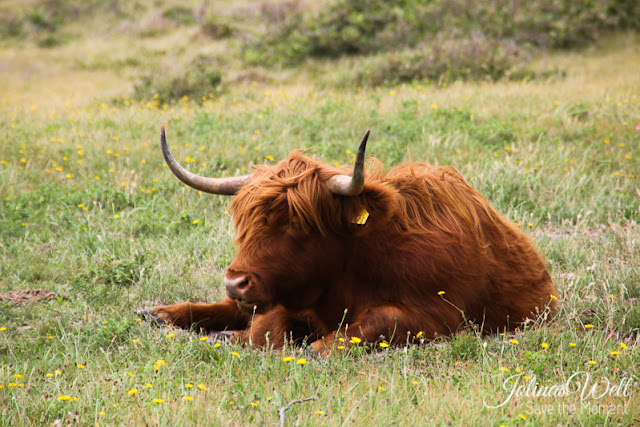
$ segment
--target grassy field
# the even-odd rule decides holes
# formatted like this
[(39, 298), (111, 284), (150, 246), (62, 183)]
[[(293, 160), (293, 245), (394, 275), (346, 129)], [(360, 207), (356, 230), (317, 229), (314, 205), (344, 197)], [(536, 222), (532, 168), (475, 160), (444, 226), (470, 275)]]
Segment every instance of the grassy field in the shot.
[[(533, 66), (564, 69), (568, 77), (543, 81), (456, 83), (444, 88), (417, 84), (376, 88), (338, 88), (330, 83), (352, 67), (351, 59), (309, 61), (291, 70), (246, 69), (233, 55), (236, 38), (207, 42), (193, 26), (142, 36), (124, 25), (110, 29), (98, 26), (94, 34), (77, 24), (68, 26), (69, 41), (46, 49), (31, 39), (0, 44), (0, 282), (0, 326), (0, 425), (48, 425), (60, 423), (158, 425), (278, 424), (279, 410), (295, 399), (315, 398), (289, 407), (283, 414), (288, 425), (408, 425), (625, 425), (640, 423), (640, 303), (640, 43), (637, 36), (622, 34), (585, 50), (542, 55)], [(370, 352), (358, 347), (330, 358), (311, 358), (303, 349), (263, 350), (207, 343), (198, 333), (157, 327), (140, 320), (135, 310), (158, 302), (213, 301), (225, 295), (221, 286), (224, 269), (235, 255), (228, 198), (200, 194), (182, 185), (164, 166), (158, 145), (160, 122), (166, 122), (169, 143), (182, 164), (203, 175), (231, 175), (248, 171), (251, 165), (276, 162), (298, 147), (330, 163), (350, 165), (361, 134), (371, 128), (368, 153), (391, 167), (409, 159), (453, 165), (501, 211), (530, 234), (545, 257), (559, 292), (560, 314), (547, 325), (530, 325), (514, 334), (482, 338), (469, 329), (447, 340)], [(171, 104), (131, 98), (135, 79), (143, 73), (185, 63), (203, 52), (219, 58), (229, 57), (221, 88)], [(511, 387), (537, 381), (538, 389), (570, 383), (569, 396), (510, 395)], [(8, 292), (40, 288), (55, 293), (50, 300), (15, 305)], [(151, 15), (144, 29), (154, 28)]]

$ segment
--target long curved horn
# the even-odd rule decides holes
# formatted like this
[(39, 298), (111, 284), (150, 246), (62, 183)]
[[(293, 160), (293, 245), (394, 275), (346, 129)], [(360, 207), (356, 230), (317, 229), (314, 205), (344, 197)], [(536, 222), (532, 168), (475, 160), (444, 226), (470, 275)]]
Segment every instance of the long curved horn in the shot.
[(166, 142), (164, 124), (163, 122), (161, 129), (161, 147), (164, 158), (171, 171), (183, 182), (193, 188), (207, 193), (223, 195), (235, 195), (240, 189), (251, 181), (253, 175), (245, 175), (232, 177), (214, 178), (203, 177), (192, 173), (181, 166), (172, 155)]
[(371, 130), (367, 130), (364, 135), (357, 152), (352, 176), (344, 175), (336, 175), (324, 181), (324, 183), (333, 194), (345, 196), (355, 196), (361, 193), (364, 188), (364, 160), (366, 144)]

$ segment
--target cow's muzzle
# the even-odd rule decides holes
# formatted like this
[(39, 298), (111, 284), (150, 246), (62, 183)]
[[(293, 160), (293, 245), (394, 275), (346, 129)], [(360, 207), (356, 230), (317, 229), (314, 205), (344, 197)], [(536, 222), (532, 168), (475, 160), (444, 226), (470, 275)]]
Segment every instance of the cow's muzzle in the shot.
[(226, 288), (227, 295), (231, 298), (240, 300), (244, 299), (244, 294), (246, 290), (249, 286), (249, 277), (246, 275), (242, 275), (231, 278), (225, 275), (224, 279), (224, 283)]

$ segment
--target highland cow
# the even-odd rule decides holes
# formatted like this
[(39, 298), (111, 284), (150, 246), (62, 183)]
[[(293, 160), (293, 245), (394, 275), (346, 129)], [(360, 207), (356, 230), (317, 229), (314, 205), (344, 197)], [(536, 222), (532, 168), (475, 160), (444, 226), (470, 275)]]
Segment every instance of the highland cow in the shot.
[(182, 328), (200, 328), (208, 332), (222, 331), (235, 342), (281, 347), (287, 340), (308, 340), (315, 351), (325, 354), (340, 340), (344, 345), (351, 341), (405, 343), (422, 336), (427, 339), (456, 332), (461, 326), (473, 323), (484, 333), (512, 330), (543, 313), (555, 312), (554, 288), (544, 261), (524, 232), (500, 214), (451, 167), (436, 167), (421, 163), (407, 163), (385, 172), (374, 160), (365, 175), (364, 154), (369, 130), (360, 144), (352, 175), (295, 151), (275, 165), (257, 166), (251, 175), (226, 178), (209, 178), (195, 175), (180, 166), (168, 150), (163, 125), (161, 136), (162, 153), (171, 171), (188, 186), (211, 194), (236, 195), (231, 206), (236, 233), (237, 254), (225, 272), (224, 282), (228, 298), (209, 304), (184, 303), (153, 307), (147, 314)]

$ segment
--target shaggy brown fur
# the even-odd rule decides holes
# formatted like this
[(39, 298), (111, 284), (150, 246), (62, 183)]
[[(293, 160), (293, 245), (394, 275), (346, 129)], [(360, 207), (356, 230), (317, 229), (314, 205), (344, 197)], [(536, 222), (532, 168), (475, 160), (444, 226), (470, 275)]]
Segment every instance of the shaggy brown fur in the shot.
[[(544, 262), (529, 239), (515, 226), (501, 215), (451, 167), (434, 167), (419, 163), (408, 163), (385, 173), (377, 161), (369, 167), (363, 193), (354, 197), (333, 196), (323, 184), (324, 180), (343, 171), (304, 156), (298, 151), (276, 165), (257, 167), (252, 181), (240, 191), (232, 203), (238, 252), (227, 271), (227, 278), (248, 278), (240, 294), (216, 304), (182, 304), (153, 308), (154, 314), (183, 328), (197, 325), (208, 330), (234, 330), (235, 339), (256, 344), (281, 346), (289, 333), (293, 338), (312, 337), (314, 349), (326, 353), (337, 337), (357, 337), (372, 343), (382, 339), (401, 344), (422, 332), (426, 338), (453, 333), (465, 322), (475, 322), (485, 333), (514, 328), (545, 311), (555, 312), (554, 288)], [(365, 225), (359, 225), (353, 220), (365, 209), (370, 213)]]

